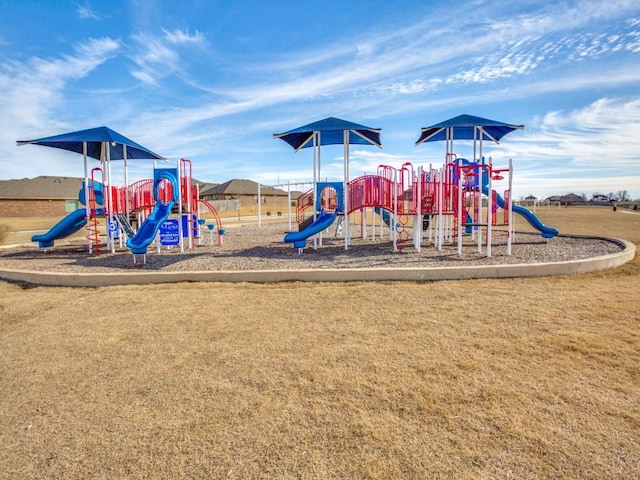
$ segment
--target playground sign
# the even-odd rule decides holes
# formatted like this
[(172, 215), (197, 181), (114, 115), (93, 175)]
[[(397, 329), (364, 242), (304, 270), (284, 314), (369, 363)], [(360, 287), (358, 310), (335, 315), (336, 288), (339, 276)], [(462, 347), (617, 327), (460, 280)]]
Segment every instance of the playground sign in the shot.
[(108, 219), (108, 229), (110, 238), (115, 239), (115, 238), (119, 238), (119, 225), (116, 219), (112, 217)]
[(161, 245), (166, 246), (172, 246), (180, 244), (179, 228), (178, 219), (168, 219), (161, 225), (159, 230), (160, 236), (160, 241)]

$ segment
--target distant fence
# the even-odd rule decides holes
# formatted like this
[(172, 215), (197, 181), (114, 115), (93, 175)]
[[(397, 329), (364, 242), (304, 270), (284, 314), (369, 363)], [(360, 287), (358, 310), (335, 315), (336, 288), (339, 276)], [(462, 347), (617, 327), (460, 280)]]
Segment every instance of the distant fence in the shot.
[(631, 209), (636, 211), (640, 209), (639, 204), (640, 206), (640, 202), (619, 202), (615, 204), (617, 208), (622, 208)]
[(230, 199), (228, 200), (207, 200), (218, 212), (227, 211), (236, 211), (240, 209), (240, 199)]

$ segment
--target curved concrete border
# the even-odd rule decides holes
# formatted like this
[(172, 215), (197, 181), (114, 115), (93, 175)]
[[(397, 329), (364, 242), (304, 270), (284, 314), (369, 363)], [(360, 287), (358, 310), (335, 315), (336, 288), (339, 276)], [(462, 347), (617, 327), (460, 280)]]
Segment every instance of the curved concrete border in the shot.
[(50, 286), (91, 287), (138, 284), (152, 284), (186, 282), (245, 282), (260, 283), (301, 281), (306, 282), (396, 281), (428, 281), (500, 278), (554, 276), (583, 273), (617, 267), (631, 261), (635, 255), (635, 245), (628, 241), (621, 239), (580, 235), (563, 235), (567, 237), (582, 238), (595, 238), (615, 242), (623, 247), (621, 251), (612, 254), (589, 258), (559, 262), (474, 266), (416, 268), (410, 267), (392, 268), (314, 269), (222, 271), (163, 272), (155, 271), (151, 272), (77, 273), (49, 272), (9, 269), (0, 269), (0, 279)]

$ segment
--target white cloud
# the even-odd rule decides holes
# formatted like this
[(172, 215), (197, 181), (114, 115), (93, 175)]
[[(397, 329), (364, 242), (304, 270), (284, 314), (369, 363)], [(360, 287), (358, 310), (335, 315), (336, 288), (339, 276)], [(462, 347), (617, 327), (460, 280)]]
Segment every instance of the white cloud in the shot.
[(16, 125), (32, 125), (39, 122), (39, 118), (48, 117), (48, 112), (53, 111), (58, 104), (64, 100), (61, 94), (62, 89), (68, 81), (82, 78), (113, 56), (117, 51), (120, 45), (115, 41), (108, 38), (102, 39), (93, 39), (76, 48), (74, 54), (66, 55), (49, 60), (33, 57), (24, 63), (8, 62), (0, 66), (0, 83), (3, 93), (0, 99), (3, 108), (2, 123), (9, 128)]
[(637, 165), (640, 148), (640, 137), (637, 133), (637, 127), (640, 123), (640, 98), (625, 101), (602, 98), (583, 108), (568, 112), (551, 112), (544, 117), (537, 131), (530, 140), (543, 145), (554, 145), (558, 155), (572, 158), (575, 164), (586, 164), (599, 163), (607, 165), (618, 165), (631, 167)]
[[(22, 140), (55, 133), (51, 129), (67, 127), (57, 114), (58, 108), (65, 102), (62, 92), (67, 83), (84, 77), (115, 55), (119, 48), (118, 42), (108, 38), (91, 39), (75, 49), (74, 53), (50, 59), (32, 57), (23, 63), (15, 62), (6, 62), (0, 65), (0, 88), (4, 94), (0, 98), (0, 111), (4, 112), (0, 117), (0, 158), (22, 159), (27, 160), (34, 157), (34, 153), (28, 151), (28, 147), (15, 148), (15, 140)], [(20, 178), (37, 172), (26, 171), (31, 163), (18, 161), (3, 164), (3, 175), (12, 178)], [(57, 153), (43, 151), (37, 154), (39, 158), (54, 158), (60, 160)]]
[(161, 78), (172, 73), (177, 68), (178, 55), (176, 51), (167, 46), (162, 37), (158, 37), (145, 33), (137, 33), (132, 38), (137, 45), (138, 49), (132, 56), (133, 61), (135, 62), (138, 68), (130, 73), (133, 76), (144, 83), (154, 84)]
[[(360, 111), (372, 105), (383, 115), (411, 109), (418, 111), (426, 105), (438, 105), (437, 93), (449, 87), (469, 84), (490, 85), (505, 79), (515, 80), (536, 70), (544, 62), (580, 45), (579, 38), (555, 38), (556, 33), (583, 26), (595, 20), (602, 21), (615, 15), (595, 2), (567, 10), (560, 8), (498, 22), (491, 19), (459, 18), (459, 12), (447, 13), (456, 17), (461, 23), (454, 33), (442, 31), (441, 26), (447, 19), (437, 22), (430, 17), (409, 26), (389, 32), (369, 32), (349, 43), (341, 39), (316, 51), (288, 52), (287, 59), (256, 65), (244, 64), (237, 70), (238, 82), (234, 85), (214, 85), (202, 89), (216, 94), (215, 100), (209, 103), (205, 101), (195, 108), (172, 108), (172, 124), (165, 133), (177, 133), (200, 122), (293, 102), (308, 102), (321, 99), (327, 111), (334, 109), (332, 102), (340, 103), (340, 110), (353, 98), (358, 98)], [(572, 90), (617, 82), (621, 84), (632, 82), (639, 68), (629, 65), (629, 76), (618, 71), (613, 75), (609, 72), (569, 73), (525, 83), (512, 82), (509, 91), (497, 86), (496, 95), (503, 99), (520, 95), (556, 91)], [(137, 61), (141, 68), (133, 74), (147, 83), (174, 70), (176, 58), (165, 51), (164, 62), (144, 54)], [(433, 99), (422, 95), (413, 105), (392, 100), (398, 96), (422, 94), (434, 91)], [(626, 34), (603, 43), (611, 50), (626, 38)], [(169, 38), (200, 38), (199, 34), (178, 33), (172, 32)], [(618, 13), (633, 8), (632, 2), (617, 2)], [(163, 49), (169, 48), (166, 31), (164, 37), (155, 39)], [(474, 22), (480, 23), (481, 28), (474, 30), (466, 27)], [(459, 31), (466, 31), (464, 41), (460, 41)], [(542, 35), (551, 36), (544, 43), (540, 42)], [(494, 95), (486, 95), (484, 101), (491, 101)], [(154, 121), (155, 115), (149, 114), (149, 121)]]
[(445, 83), (449, 84), (458, 83), (488, 83), (503, 78), (512, 78), (519, 75), (523, 75), (536, 68), (539, 61), (538, 55), (534, 52), (510, 52), (501, 57), (497, 55), (495, 60), (490, 60), (483, 59), (482, 64), (477, 67), (455, 73), (446, 79)]
[(206, 44), (203, 34), (197, 31), (193, 34), (179, 30), (162, 30), (163, 35), (155, 35), (143, 32), (132, 35), (135, 46), (130, 56), (138, 68), (131, 70), (131, 75), (146, 84), (156, 85), (161, 79), (173, 74), (182, 68), (181, 64), (188, 61), (180, 54), (179, 47), (193, 45), (202, 46)]
[(97, 13), (88, 6), (86, 5), (77, 5), (77, 11), (78, 17), (82, 19), (101, 20), (102, 16)]
[(546, 196), (554, 194), (567, 193), (572, 190), (582, 192), (629, 190), (634, 198), (640, 197), (640, 174), (638, 168), (640, 145), (640, 137), (637, 133), (637, 127), (640, 123), (640, 98), (622, 99), (602, 98), (584, 107), (570, 111), (558, 111), (550, 112), (540, 119), (535, 119), (523, 134), (504, 141), (504, 145), (486, 147), (486, 154), (498, 162), (513, 158), (516, 163), (516, 185), (527, 187), (527, 192)]
[(186, 32), (177, 29), (172, 31), (165, 30), (163, 29), (164, 36), (169, 43), (176, 44), (201, 44), (205, 42), (205, 38), (203, 34), (196, 30), (193, 35), (188, 32)]
[[(21, 64), (0, 65), (0, 87), (4, 78), (11, 86), (13, 122), (29, 132), (34, 124), (59, 125), (64, 86), (74, 79), (81, 78), (120, 49), (134, 62), (130, 71), (146, 101), (141, 106), (137, 97), (113, 94), (135, 117), (114, 113), (126, 134), (168, 156), (200, 156), (213, 166), (221, 157), (255, 155), (258, 148), (271, 156), (270, 133), (330, 115), (358, 120), (401, 119), (401, 114), (419, 115), (456, 108), (464, 112), (467, 106), (491, 109), (493, 103), (510, 101), (525, 112), (530, 100), (564, 91), (589, 99), (595, 90), (635, 89), (640, 75), (640, 62), (618, 62), (613, 69), (601, 67), (606, 58), (640, 52), (640, 19), (625, 19), (630, 11), (638, 14), (637, 1), (613, 2), (581, 2), (580, 6), (552, 5), (534, 9), (532, 14), (497, 20), (501, 16), (479, 6), (472, 16), (460, 14), (466, 7), (448, 7), (403, 27), (387, 30), (373, 29), (322, 43), (321, 47), (263, 56), (252, 65), (250, 58), (215, 57), (222, 74), (212, 73), (203, 78), (187, 53), (209, 54), (206, 36), (196, 29), (162, 29), (159, 23), (154, 33), (137, 33), (129, 38), (126, 50), (117, 44), (110, 53), (100, 52), (97, 44), (77, 48), (72, 58), (48, 60), (33, 59)], [(578, 130), (578, 116), (594, 116), (596, 124), (612, 116), (628, 103), (632, 120), (637, 121), (635, 100), (620, 101), (612, 97), (574, 112), (541, 113), (539, 125), (494, 150), (496, 154), (538, 163), (552, 155), (562, 160), (556, 166), (539, 170), (542, 179), (555, 174), (567, 175), (571, 168), (594, 171), (592, 155), (609, 156), (612, 167), (628, 165), (628, 152), (638, 147), (637, 142), (622, 139), (607, 129)], [(371, 148), (352, 151), (352, 172), (373, 171), (381, 163), (425, 162), (421, 156), (381, 152)], [(190, 86), (202, 85), (196, 95), (167, 97), (181, 80)], [(10, 77), (12, 68), (30, 78), (22, 87)], [(326, 171), (339, 173), (340, 161), (326, 159)], [(267, 138), (267, 143), (245, 141), (258, 136)], [(593, 145), (579, 142), (588, 135)], [(298, 179), (300, 168), (290, 169)]]

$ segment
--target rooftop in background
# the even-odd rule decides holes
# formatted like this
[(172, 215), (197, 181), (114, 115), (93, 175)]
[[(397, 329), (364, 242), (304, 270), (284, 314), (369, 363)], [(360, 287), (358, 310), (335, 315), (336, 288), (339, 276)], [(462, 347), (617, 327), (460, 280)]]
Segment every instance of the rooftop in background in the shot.
[[(258, 183), (251, 180), (243, 179), (233, 179), (226, 182), (214, 186), (205, 190), (201, 190), (200, 193), (202, 196), (221, 195), (258, 195)], [(287, 196), (287, 192), (271, 186), (262, 186), (259, 192), (263, 195)]]
[(40, 176), (33, 178), (26, 178), (0, 181), (0, 198), (31, 199), (77, 199), (80, 188), (81, 190), (83, 178), (73, 177)]
[[(78, 193), (82, 186), (83, 178), (78, 177), (37, 176), (39, 177), (7, 180), (0, 180), (0, 198), (9, 199), (78, 199)], [(204, 182), (193, 178), (191, 184), (200, 186), (200, 195), (257, 195), (258, 189), (258, 183), (251, 180), (239, 179), (233, 179), (221, 184)], [(261, 195), (280, 196), (287, 196), (287, 192), (270, 186), (262, 186)]]

